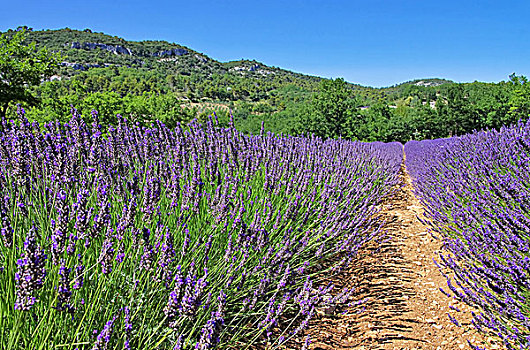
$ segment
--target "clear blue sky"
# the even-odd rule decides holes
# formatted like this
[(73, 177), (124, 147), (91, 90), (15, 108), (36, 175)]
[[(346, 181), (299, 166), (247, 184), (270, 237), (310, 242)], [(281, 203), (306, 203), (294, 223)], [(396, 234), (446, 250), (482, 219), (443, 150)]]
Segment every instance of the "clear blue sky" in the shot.
[(342, 77), (350, 82), (373, 86), (387, 86), (417, 78), (439, 77), (460, 81), (494, 81), (507, 80), (510, 73), (530, 76), (530, 1), (448, 0), (441, 1), (383, 0), (345, 1), (322, 0), (202, 1), (128, 1), (98, 0), (42, 1), (28, 0), (21, 2), (2, 0), (0, 15), (0, 30), (4, 31), (24, 24), (37, 29), (54, 29), (66, 27), (81, 29), (87, 28), (132, 40), (158, 39), (179, 43), (221, 61), (235, 60), (245, 58), (304, 73), (328, 77)]

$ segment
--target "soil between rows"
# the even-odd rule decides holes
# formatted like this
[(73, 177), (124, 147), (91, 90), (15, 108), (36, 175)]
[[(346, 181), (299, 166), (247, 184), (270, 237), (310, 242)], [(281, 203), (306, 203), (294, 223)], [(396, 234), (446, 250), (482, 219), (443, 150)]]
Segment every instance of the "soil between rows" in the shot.
[[(410, 177), (403, 164), (400, 175), (402, 183), (395, 193), (383, 203), (382, 216), (386, 223), (384, 228), (386, 237), (383, 243), (373, 241), (362, 251), (346, 272), (335, 278), (333, 282), (338, 290), (355, 287), (355, 292), (347, 303), (332, 315), (319, 314), (312, 319), (306, 334), (310, 334), (311, 342), (309, 348), (317, 350), (332, 349), (471, 349), (467, 342), (488, 349), (504, 349), (503, 344), (490, 337), (479, 333), (471, 323), (471, 308), (465, 304), (443, 294), (439, 288), (447, 288), (447, 282), (432, 259), (439, 260), (441, 242), (428, 233), (428, 228), (418, 220), (423, 211), (421, 204), (414, 195)], [(364, 300), (365, 311), (359, 313), (359, 306), (348, 306)], [(461, 328), (450, 321), (448, 312), (460, 322)], [(298, 340), (295, 348), (300, 349), (305, 335)], [(449, 305), (455, 306), (460, 312), (450, 309)], [(443, 271), (449, 275), (451, 271)]]

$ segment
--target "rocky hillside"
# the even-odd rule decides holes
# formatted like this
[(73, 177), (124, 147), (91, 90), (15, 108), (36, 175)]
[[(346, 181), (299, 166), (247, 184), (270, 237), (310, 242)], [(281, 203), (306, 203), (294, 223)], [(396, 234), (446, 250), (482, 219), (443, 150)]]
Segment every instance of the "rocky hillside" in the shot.
[[(51, 80), (62, 80), (77, 76), (85, 85), (89, 76), (98, 82), (88, 84), (91, 91), (107, 91), (112, 84), (120, 84), (127, 80), (134, 80), (136, 85), (146, 82), (134, 92), (130, 89), (120, 89), (122, 93), (137, 93), (143, 91), (153, 91), (153, 85), (157, 85), (156, 91), (167, 92), (171, 90), (196, 101), (204, 98), (223, 101), (231, 101), (246, 100), (255, 102), (269, 99), (282, 93), (287, 88), (292, 91), (292, 86), (296, 86), (300, 93), (307, 94), (316, 91), (320, 82), (324, 78), (297, 73), (276, 67), (272, 67), (254, 60), (243, 60), (227, 62), (220, 62), (190, 48), (178, 44), (165, 41), (129, 41), (119, 37), (91, 31), (89, 28), (82, 31), (68, 28), (56, 30), (28, 31), (28, 40), (36, 43), (38, 47), (47, 47), (50, 51), (60, 52), (63, 58), (59, 72)], [(362, 99), (384, 99), (391, 105), (396, 98), (401, 98), (403, 90), (409, 91), (411, 85), (420, 88), (431, 88), (451, 82), (443, 79), (418, 79), (386, 88), (379, 89), (347, 83), (352, 92)]]
[(75, 74), (75, 71), (83, 71), (93, 68), (100, 68), (118, 66), (149, 70), (160, 69), (170, 74), (177, 74), (190, 75), (194, 73), (208, 76), (214, 74), (230, 74), (230, 75), (261, 78), (275, 75), (292, 80), (302, 80), (317, 83), (321, 78), (296, 73), (274, 67), (269, 67), (260, 62), (247, 60), (222, 63), (194, 50), (184, 46), (164, 41), (129, 41), (122, 38), (101, 33), (96, 33), (87, 29), (82, 31), (66, 28), (57, 30), (32, 31), (28, 32), (28, 40), (37, 42), (37, 46), (44, 46), (53, 51), (60, 52), (64, 57), (62, 74), (69, 75)]

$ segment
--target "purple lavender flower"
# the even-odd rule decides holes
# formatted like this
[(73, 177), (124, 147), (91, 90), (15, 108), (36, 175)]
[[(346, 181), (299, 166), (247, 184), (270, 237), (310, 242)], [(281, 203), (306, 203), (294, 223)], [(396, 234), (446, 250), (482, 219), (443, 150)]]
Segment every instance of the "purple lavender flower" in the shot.
[(203, 327), (201, 330), (201, 336), (198, 342), (195, 347), (195, 349), (202, 350), (207, 350), (215, 348), (220, 341), (219, 335), (224, 325), (224, 319), (217, 312), (213, 312), (211, 317)]
[[(74, 206), (76, 213), (76, 222), (74, 226), (78, 233), (78, 239), (84, 239), (87, 233), (89, 220), (92, 213), (92, 208), (89, 209), (87, 206), (89, 194), (91, 193), (86, 189), (82, 189), (77, 196), (77, 201)], [(87, 186), (86, 182), (83, 182), (83, 186)]]
[(132, 324), (130, 318), (130, 311), (128, 307), (124, 307), (123, 309), (124, 317), (124, 330), (125, 332), (124, 349), (129, 350), (130, 346), (129, 342), (132, 336)]
[(0, 222), (1, 226), (0, 230), (0, 234), (5, 247), (11, 247), (13, 243), (13, 233), (14, 231), (11, 225), (11, 222), (8, 216), (7, 210), (3, 203), (2, 197), (0, 199)]
[(173, 237), (171, 232), (169, 228), (166, 228), (166, 232), (162, 240), (160, 248), (161, 253), (158, 262), (158, 267), (157, 276), (159, 281), (163, 281), (167, 286), (167, 283), (171, 281), (172, 277), (171, 264), (173, 261), (175, 256), (175, 252), (173, 248)]
[(112, 270), (113, 263), (114, 253), (113, 243), (111, 238), (106, 238), (103, 243), (98, 261), (101, 265), (101, 272), (104, 274), (109, 274)]
[(196, 276), (191, 276), (188, 272), (188, 276), (186, 279), (186, 283), (182, 300), (181, 307), (182, 305), (181, 314), (191, 319), (195, 318), (197, 312), (203, 301), (205, 289), (208, 285), (207, 276), (208, 278), (208, 271), (205, 267), (204, 272), (206, 273), (200, 278), (196, 280)]
[(149, 271), (153, 270), (154, 252), (153, 247), (150, 242), (150, 231), (148, 228), (144, 227), (142, 232), (142, 236), (143, 254), (140, 261), (140, 268)]
[(201, 336), (195, 348), (201, 350), (213, 349), (219, 344), (220, 340), (220, 334), (224, 326), (224, 314), (226, 303), (227, 298), (226, 294), (222, 290), (217, 298), (218, 302), (217, 312), (212, 312), (211, 317), (203, 327), (201, 330)]
[(112, 337), (114, 327), (114, 323), (117, 317), (115, 315), (112, 319), (107, 322), (102, 330), (98, 335), (91, 349), (94, 350), (106, 350), (109, 348), (109, 344)]
[(43, 249), (38, 246), (36, 241), (38, 232), (36, 227), (32, 226), (28, 232), (21, 257), (17, 261), (17, 271), (15, 274), (16, 299), (14, 309), (24, 311), (30, 310), (37, 300), (35, 292), (42, 288), (46, 274), (45, 265), (45, 261), (47, 257)]
[(75, 290), (78, 290), (82, 288), (84, 281), (84, 270), (85, 268), (82, 261), (82, 257), (79, 253), (78, 256), (78, 263), (76, 266), (74, 271), (75, 275), (72, 288)]
[(57, 195), (57, 209), (58, 215), (57, 220), (54, 221), (54, 228), (53, 232), (51, 236), (52, 246), (51, 253), (52, 251), (52, 259), (54, 264), (58, 264), (61, 255), (65, 252), (67, 237), (67, 227), (69, 220), (69, 206), (67, 202), (67, 196), (65, 191), (60, 191)]
[(459, 324), (458, 320), (448, 313), (447, 312), (448, 317), (451, 321), (454, 324), (458, 327), (461, 327), (460, 322)]
[(182, 350), (184, 345), (184, 339), (182, 334), (180, 335), (179, 335), (174, 345), (173, 350)]
[(59, 285), (57, 289), (58, 293), (58, 299), (56, 309), (60, 311), (64, 311), (69, 313), (73, 313), (75, 309), (70, 303), (72, 293), (70, 289), (70, 275), (71, 269), (65, 266), (65, 260), (61, 260), (59, 270)]
[(167, 304), (163, 311), (170, 322), (169, 324), (173, 329), (176, 325), (175, 321), (179, 315), (182, 309), (181, 303), (181, 299), (183, 290), (184, 281), (182, 277), (181, 267), (177, 266), (174, 278), (174, 285), (173, 290), (170, 292)]
[(307, 350), (309, 349), (310, 341), (310, 337), (308, 334), (305, 339), (304, 344), (301, 349), (302, 350)]

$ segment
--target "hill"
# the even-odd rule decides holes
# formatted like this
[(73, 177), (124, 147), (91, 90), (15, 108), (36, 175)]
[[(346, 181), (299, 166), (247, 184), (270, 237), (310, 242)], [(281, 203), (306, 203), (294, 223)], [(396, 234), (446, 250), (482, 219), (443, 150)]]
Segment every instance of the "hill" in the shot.
[[(56, 30), (28, 31), (28, 41), (34, 41), (38, 47), (44, 46), (53, 51), (61, 53), (64, 58), (60, 72), (52, 78), (57, 80), (80, 75), (79, 78), (84, 79), (83, 72), (98, 69), (113, 68), (112, 72), (119, 73), (114, 75), (126, 75), (126, 69), (135, 70), (136, 80), (157, 80), (157, 90), (172, 90), (182, 93), (182, 96), (197, 101), (203, 98), (238, 101), (243, 100), (257, 101), (267, 99), (273, 92), (289, 84), (295, 85), (305, 92), (314, 92), (324, 78), (298, 73), (264, 64), (255, 60), (242, 60), (226, 62), (220, 62), (190, 48), (182, 45), (165, 41), (130, 41), (103, 33), (93, 32), (89, 29), (81, 31), (68, 28)], [(386, 88), (375, 88), (362, 86), (358, 84), (346, 83), (351, 90), (366, 97), (377, 95), (384, 97), (398, 95), (404, 86), (411, 85), (433, 87), (452, 82), (444, 79), (419, 79)], [(103, 86), (93, 86), (94, 91), (105, 91), (109, 88), (104, 82), (100, 82)], [(115, 80), (112, 74), (103, 74), (103, 80)]]
[[(44, 46), (53, 51), (62, 53), (64, 59), (60, 71), (53, 79), (62, 79), (77, 76), (82, 79), (92, 74), (86, 72), (96, 71), (101, 75), (101, 69), (109, 69), (116, 74), (104, 74), (104, 80), (122, 80), (116, 77), (134, 75), (137, 81), (145, 80), (149, 82), (156, 79), (157, 87), (152, 89), (165, 91), (174, 90), (193, 100), (197, 100), (204, 97), (225, 100), (238, 100), (247, 98), (254, 101), (266, 98), (262, 95), (271, 92), (286, 84), (291, 83), (310, 91), (314, 90), (322, 78), (292, 72), (274, 67), (270, 67), (260, 62), (247, 60), (222, 63), (192, 49), (181, 45), (164, 41), (147, 41), (135, 42), (102, 33), (95, 33), (90, 30), (79, 31), (67, 28), (58, 30), (32, 31), (28, 33), (28, 41), (34, 41), (38, 46)], [(100, 81), (100, 85), (92, 88), (97, 91), (109, 90), (104, 81)], [(151, 87), (147, 86), (145, 91), (149, 91)]]
[[(115, 36), (93, 31), (89, 29), (79, 30), (65, 28), (56, 30), (28, 31), (28, 42), (35, 42), (38, 47), (46, 47), (52, 51), (61, 53), (64, 59), (58, 74), (54, 75), (50, 80), (62, 80), (74, 77), (91, 92), (115, 91), (121, 95), (149, 92), (164, 93), (171, 91), (177, 94), (180, 99), (199, 103), (205, 99), (220, 101), (247, 101), (252, 102), (269, 101), (280, 95), (283, 99), (287, 85), (290, 96), (296, 90), (299, 99), (316, 91), (320, 83), (324, 78), (298, 73), (264, 64), (255, 60), (242, 60), (226, 62), (220, 62), (204, 54), (185, 46), (165, 41), (131, 41)], [(348, 88), (364, 101), (383, 100), (390, 103), (408, 93), (411, 85), (422, 87), (434, 87), (453, 82), (443, 79), (418, 79), (412, 81), (384, 88), (365, 87), (358, 84), (347, 83)]]
[(98, 110), (102, 124), (113, 124), (117, 123), (117, 114), (125, 115), (132, 120), (146, 125), (155, 120), (160, 120), (170, 127), (197, 118), (203, 122), (212, 112), (217, 112), (220, 122), (227, 125), (232, 114), (239, 131), (258, 133), (264, 120), (266, 131), (289, 133), (313, 133), (325, 137), (339, 136), (368, 141), (405, 141), (413, 139), (444, 137), (484, 128), (496, 128), (528, 117), (530, 88), (525, 77), (510, 76), (511, 82), (489, 83), (457, 83), (441, 78), (417, 79), (384, 88), (367, 87), (339, 80), (334, 81), (270, 66), (255, 60), (220, 62), (189, 47), (165, 41), (131, 41), (103, 33), (65, 28), (57, 30), (26, 31), (26, 40), (61, 54), (62, 60), (59, 69), (49, 80), (33, 88), (33, 94), (40, 103), (30, 108), (32, 118), (39, 121), (68, 120), (71, 113), (71, 106), (75, 106), (85, 118), (90, 118), (92, 109)]

